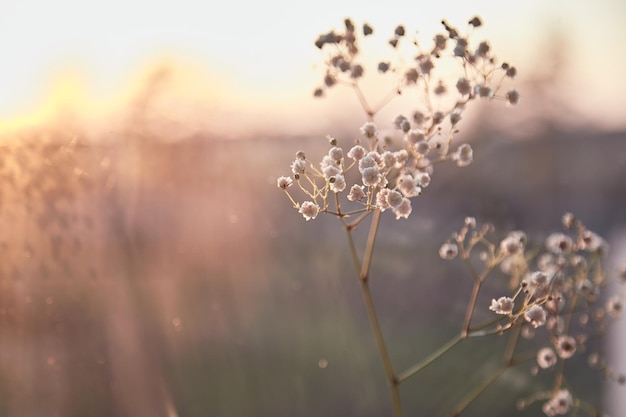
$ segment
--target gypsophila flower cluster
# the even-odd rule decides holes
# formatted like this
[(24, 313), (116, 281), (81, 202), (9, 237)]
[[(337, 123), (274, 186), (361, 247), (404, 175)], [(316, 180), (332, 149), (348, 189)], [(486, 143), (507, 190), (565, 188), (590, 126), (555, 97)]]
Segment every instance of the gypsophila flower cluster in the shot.
[[(497, 315), (488, 329), (482, 328), (474, 334), (504, 333), (519, 330), (525, 338), (534, 340), (538, 349), (536, 356), (536, 365), (532, 367), (532, 373), (555, 372), (556, 389), (549, 392), (540, 392), (535, 398), (548, 398), (542, 409), (547, 416), (562, 415), (571, 412), (574, 402), (573, 393), (567, 389), (567, 380), (562, 367), (555, 367), (560, 362), (565, 361), (579, 354), (587, 354), (592, 367), (600, 370), (607, 379), (626, 382), (625, 376), (612, 370), (603, 357), (596, 344), (587, 344), (590, 339), (597, 339), (603, 335), (610, 320), (621, 316), (624, 302), (624, 289), (620, 286), (616, 293), (607, 295), (609, 278), (602, 264), (603, 255), (608, 251), (608, 245), (602, 237), (586, 228), (572, 213), (566, 213), (563, 217), (564, 232), (556, 232), (549, 235), (540, 251), (527, 249), (527, 235), (521, 231), (511, 232), (497, 243), (487, 238), (494, 229), (489, 224), (478, 229), (474, 218), (467, 218), (463, 227), (441, 246), (440, 255), (444, 260), (459, 257), (471, 263), (471, 253), (478, 250), (482, 271), (472, 266), (471, 271), (479, 288), (490, 273), (498, 271), (509, 280), (512, 294), (493, 299), (487, 308)], [(524, 400), (519, 403), (525, 408), (531, 401)], [(468, 325), (468, 334), (473, 333)]]
[[(468, 33), (463, 34), (456, 28), (442, 20), (443, 31), (433, 37), (431, 45), (423, 47), (415, 36), (409, 36), (404, 26), (398, 24), (388, 44), (392, 49), (398, 50), (401, 43), (408, 42), (416, 49), (410, 61), (399, 56), (397, 62), (380, 61), (373, 72), (382, 75), (391, 74), (399, 78), (393, 80), (392, 93), (401, 94), (406, 87), (413, 87), (424, 91), (431, 97), (455, 95), (455, 100), (451, 100), (452, 106), (445, 110), (440, 110), (438, 115), (431, 111), (427, 115), (417, 111), (412, 120), (425, 131), (432, 131), (437, 124), (447, 117), (454, 126), (460, 119), (460, 113), (466, 103), (476, 98), (500, 99), (511, 105), (516, 105), (520, 99), (520, 94), (514, 88), (502, 93), (504, 79), (513, 79), (517, 74), (517, 68), (505, 62), (500, 63), (493, 54), (489, 42), (484, 40), (474, 45), (471, 38), (475, 30), (483, 24), (479, 17), (470, 20)], [(331, 31), (318, 37), (314, 44), (326, 53), (325, 66), (322, 86), (315, 89), (314, 96), (323, 97), (326, 91), (340, 84), (356, 85), (366, 73), (366, 69), (359, 61), (361, 36), (367, 37), (373, 34), (373, 29), (367, 22), (360, 29), (349, 19), (344, 19), (344, 29), (339, 32)], [(445, 59), (452, 59), (459, 63), (462, 69), (456, 79), (445, 79), (438, 75), (438, 64)], [(410, 129), (409, 125), (404, 125), (405, 130)], [(425, 99), (424, 104), (429, 105)]]
[[(368, 23), (359, 28), (349, 19), (345, 19), (342, 32), (331, 31), (319, 36), (314, 44), (326, 54), (323, 86), (315, 90), (315, 96), (323, 96), (325, 91), (339, 84), (348, 85), (354, 89), (368, 119), (360, 128), (361, 139), (342, 148), (336, 139), (330, 137), (330, 148), (319, 162), (309, 161), (300, 150), (291, 165), (292, 177), (279, 177), (277, 185), (287, 194), (293, 205), (307, 220), (315, 219), (319, 213), (330, 213), (340, 216), (376, 210), (391, 210), (397, 219), (408, 218), (412, 211), (412, 202), (430, 184), (436, 164), (450, 160), (460, 167), (466, 167), (474, 161), (473, 147), (465, 143), (453, 149), (452, 140), (467, 104), (478, 98), (507, 100), (511, 104), (516, 104), (520, 96), (514, 89), (500, 96), (504, 81), (515, 77), (516, 69), (506, 63), (499, 64), (486, 40), (473, 47), (470, 43), (470, 32), (464, 35), (444, 21), (443, 32), (434, 36), (432, 46), (424, 48), (414, 39), (415, 54), (408, 66), (405, 59), (397, 59), (401, 64), (380, 62), (375, 72), (395, 74), (390, 95), (376, 107), (370, 106), (360, 89), (360, 80), (366, 73), (364, 66), (358, 62), (361, 38), (373, 34), (373, 29)], [(423, 95), (409, 116), (398, 115), (390, 123), (399, 136), (396, 146), (381, 140), (378, 126), (373, 120), (376, 113), (393, 98), (410, 87)], [(443, 59), (454, 60), (458, 65), (458, 78), (453, 80), (441, 78), (436, 70)], [(395, 50), (408, 36), (404, 26), (397, 26), (388, 44)], [(304, 201), (299, 202), (289, 189), (293, 182), (303, 194)], [(477, 16), (469, 21), (471, 32), (483, 24)], [(434, 97), (447, 96), (447, 100), (435, 106)], [(341, 196), (351, 204), (349, 211), (342, 207)]]
[[(366, 116), (356, 140), (342, 141), (328, 135), (328, 147), (321, 158), (309, 158), (299, 150), (290, 165), (291, 175), (277, 178), (277, 187), (286, 194), (294, 208), (308, 221), (316, 219), (321, 213), (338, 217), (347, 235), (350, 249), (392, 398), (393, 417), (402, 417), (398, 386), (462, 341), (471, 337), (508, 335), (509, 339), (500, 368), (487, 381), (485, 388), (510, 367), (532, 361), (531, 374), (554, 374), (552, 390), (541, 391), (518, 403), (522, 408), (542, 399), (541, 408), (546, 416), (564, 415), (586, 404), (568, 383), (565, 363), (578, 355), (588, 355), (588, 364), (608, 378), (624, 384), (626, 377), (609, 366), (595, 340), (603, 336), (610, 321), (622, 315), (624, 292), (606, 294), (608, 277), (602, 266), (602, 256), (609, 250), (606, 240), (588, 229), (570, 212), (562, 217), (564, 231), (550, 234), (540, 248), (529, 246), (529, 238), (524, 231), (513, 231), (496, 241), (490, 238), (495, 229), (489, 224), (479, 226), (474, 217), (467, 217), (462, 228), (441, 245), (438, 255), (445, 260), (461, 259), (473, 277), (473, 286), (462, 327), (458, 335), (421, 361), (402, 372), (394, 370), (374, 309), (368, 283), (373, 250), (382, 211), (392, 212), (397, 219), (407, 219), (412, 211), (412, 206), (431, 184), (437, 165), (446, 161), (465, 168), (474, 161), (474, 150), (468, 143), (453, 144), (467, 106), (480, 101), (499, 100), (513, 107), (521, 100), (518, 91), (504, 86), (518, 74), (515, 67), (496, 58), (488, 41), (475, 42), (473, 38), (482, 21), (476, 16), (468, 21), (466, 34), (443, 20), (443, 30), (424, 46), (402, 25), (397, 25), (386, 42), (397, 59), (382, 60), (373, 68), (366, 67), (360, 60), (364, 38), (374, 34), (374, 28), (367, 23), (360, 26), (346, 18), (340, 31), (333, 30), (319, 36), (314, 43), (325, 56), (322, 84), (313, 94), (320, 98), (338, 86), (352, 88)], [(374, 120), (379, 111), (396, 97), (405, 93), (418, 96), (406, 111), (381, 124)], [(362, 80), (371, 74), (389, 85), (389, 93), (373, 106), (361, 89)], [(485, 306), (479, 294), (487, 278), (497, 274), (508, 283), (508, 290), (499, 293)], [(358, 253), (352, 231), (371, 214), (370, 230), (363, 253)], [(532, 354), (519, 359), (516, 350), (521, 340), (532, 345)], [(458, 416), (473, 399), (461, 399), (449, 415)], [(489, 321), (477, 325), (473, 322), (476, 310), (490, 317)], [(455, 64), (458, 72), (450, 78), (448, 65), (443, 77), (443, 61)], [(401, 51), (405, 45), (412, 49), (410, 58), (403, 57)]]
[(566, 414), (571, 410), (573, 403), (572, 395), (569, 390), (565, 389), (560, 389), (543, 405), (542, 410), (546, 415), (551, 417), (557, 415), (562, 415)]

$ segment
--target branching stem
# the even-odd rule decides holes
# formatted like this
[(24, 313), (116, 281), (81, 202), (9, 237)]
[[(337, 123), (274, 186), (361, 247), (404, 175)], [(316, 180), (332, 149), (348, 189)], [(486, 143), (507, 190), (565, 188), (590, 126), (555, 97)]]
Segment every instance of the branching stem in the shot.
[(470, 298), (466, 312), (462, 331), (461, 336), (466, 339), (470, 330), (471, 321), (478, 296), (482, 284), (482, 280), (476, 279), (475, 278)]
[(507, 370), (509, 366), (502, 365), (485, 379), (482, 383), (477, 385), (460, 401), (457, 404), (451, 411), (448, 415), (448, 417), (457, 417), (477, 398)]
[(394, 372), (381, 329), (375, 310), (374, 305), (369, 286), (369, 276), (375, 241), (380, 220), (381, 210), (375, 210), (373, 214), (362, 262), (360, 262), (352, 234), (352, 228), (344, 222), (344, 228), (347, 234), (354, 264), (359, 276), (359, 281), (367, 312), (378, 350), (383, 366), (392, 397), (392, 401), (393, 417), (401, 417), (402, 415), (399, 391), (399, 382)]
[(398, 383), (402, 383), (421, 371), (431, 364), (450, 350), (462, 340), (465, 338), (460, 334), (458, 334), (444, 344), (439, 348), (424, 359), (418, 363), (412, 366), (403, 372), (398, 375)]
[(516, 326), (509, 335), (509, 337), (503, 355), (503, 363), (494, 372), (486, 377), (481, 383), (477, 385), (471, 390), (456, 404), (448, 415), (448, 417), (457, 417), (492, 384), (508, 369), (517, 363), (514, 359), (514, 354), (519, 338), (521, 328)]

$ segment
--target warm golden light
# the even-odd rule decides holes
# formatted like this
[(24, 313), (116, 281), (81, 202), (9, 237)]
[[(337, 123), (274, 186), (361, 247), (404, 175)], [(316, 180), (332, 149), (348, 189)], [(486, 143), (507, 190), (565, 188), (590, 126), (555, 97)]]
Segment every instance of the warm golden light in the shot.
[[(396, 24), (406, 24), (407, 32), (428, 46), (444, 19), (466, 31), (468, 19), (479, 14), (485, 23), (476, 33), (478, 40), (489, 39), (499, 59), (514, 63), (520, 76), (504, 80), (522, 93), (518, 107), (486, 99), (458, 125), (464, 139), (483, 142), (475, 164), (459, 175), (444, 171), (414, 207), (415, 215), (379, 240), (374, 265), (386, 273), (376, 280), (376, 301), (396, 342), (394, 356), (439, 339), (457, 309), (447, 296), (462, 291), (456, 275), (447, 276), (430, 262), (459, 211), (472, 209), (501, 223), (544, 221), (563, 202), (581, 204), (588, 217), (618, 219), (622, 182), (619, 177), (621, 134), (597, 142), (596, 131), (626, 129), (626, 54), (622, 54), (626, 12), (624, 0), (599, 2), (462, 0), (443, 3), (402, 0), (391, 2), (341, 1), (234, 0), (229, 2), (120, 0), (102, 2), (22, 0), (4, 6), (0, 18), (0, 249), (0, 415), (180, 416), (378, 415), (385, 400), (371, 374), (382, 372), (364, 335), (371, 335), (346, 272), (351, 266), (341, 225), (305, 222), (276, 185), (278, 176), (291, 175), (290, 165), (298, 148), (307, 149), (307, 161), (328, 150), (328, 135), (336, 136), (343, 147), (360, 139), (365, 112), (350, 86), (338, 86), (317, 100), (312, 92), (323, 83), (326, 52), (313, 45), (318, 34), (343, 27), (345, 17), (374, 26), (374, 35), (362, 41), (363, 92), (374, 105), (397, 91), (397, 74), (377, 74), (378, 60), (399, 58), (388, 42)], [(394, 98), (375, 116), (382, 136), (399, 134), (390, 121), (424, 103), (416, 88)], [(592, 126), (593, 140), (565, 141), (578, 126)], [(442, 402), (421, 388), (412, 402)], [(417, 50), (408, 40), (402, 59), (412, 63)], [(510, 139), (523, 134), (541, 139), (534, 144)], [(463, 355), (445, 364), (449, 370), (468, 359)], [(364, 240), (368, 230), (357, 225), (354, 238)], [(513, 155), (504, 157), (509, 141), (515, 144)]]
[[(397, 23), (404, 23), (424, 41), (441, 29), (441, 18), (460, 26), (476, 13), (486, 22), (479, 36), (495, 40), (493, 46), (519, 67), (520, 79), (531, 79), (545, 69), (543, 52), (556, 34), (564, 39), (567, 66), (556, 88), (571, 104), (597, 123), (615, 127), (624, 125), (620, 110), (625, 106), (626, 84), (620, 81), (626, 65), (626, 57), (619, 53), (624, 35), (620, 18), (626, 14), (622, 2), (610, 1), (602, 8), (562, 0), (551, 2), (524, 2), (514, 6), (490, 0), (451, 3), (443, 10), (417, 2), (400, 0), (392, 5), (364, 4), (350, 1), (301, 3), (296, 8), (275, 0), (260, 5), (244, 1), (235, 7), (208, 13), (200, 3), (185, 1), (175, 8), (139, 2), (124, 5), (122, 14), (116, 2), (98, 11), (107, 25), (80, 18), (81, 13), (94, 12), (71, 0), (65, 0), (55, 6), (40, 9), (48, 18), (35, 21), (48, 44), (43, 52), (21, 31), (21, 23), (30, 18), (30, 9), (20, 3), (9, 9), (0, 33), (4, 39), (20, 38), (21, 42), (9, 43), (3, 51), (6, 63), (0, 76), (0, 126), (4, 129), (35, 124), (69, 112), (109, 114), (129, 97), (128, 92), (148, 81), (134, 78), (133, 85), (128, 85), (134, 74), (147, 75), (145, 68), (155, 68), (154, 61), (169, 62), (177, 75), (168, 85), (174, 92), (176, 108), (167, 109), (177, 121), (183, 112), (229, 136), (276, 130), (295, 132), (318, 126), (330, 115), (309, 97), (315, 85), (321, 81), (320, 54), (312, 42), (319, 33), (341, 26), (343, 18), (350, 16), (358, 23), (368, 22), (375, 27), (375, 38), (366, 45), (372, 56), (390, 55), (385, 41)], [(268, 24), (264, 18), (279, 11), (285, 17)], [(141, 19), (145, 7), (151, 8), (151, 22)], [(141, 22), (142, 31), (137, 31), (135, 22)], [(189, 106), (180, 106), (181, 100), (189, 102)], [(250, 11), (242, 15), (237, 8)], [(184, 62), (193, 62), (193, 70)], [(63, 13), (71, 8), (75, 13)]]

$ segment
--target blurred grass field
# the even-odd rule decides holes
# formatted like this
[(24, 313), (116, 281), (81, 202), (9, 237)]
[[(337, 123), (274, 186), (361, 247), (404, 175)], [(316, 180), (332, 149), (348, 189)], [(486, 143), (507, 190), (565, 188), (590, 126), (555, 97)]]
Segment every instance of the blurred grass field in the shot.
[[(286, 174), (295, 148), (321, 152), (326, 145), (324, 138), (225, 140), (200, 133), (175, 142), (131, 123), (101, 139), (69, 123), (22, 130), (0, 138), (0, 373), (0, 416), (168, 416), (379, 416), (389, 412), (388, 393), (342, 230), (332, 217), (305, 223), (275, 185), (275, 177)], [(457, 333), (472, 283), (461, 267), (438, 259), (437, 248), (468, 214), (495, 224), (501, 235), (512, 229), (525, 229), (533, 243), (540, 244), (547, 231), (558, 229), (561, 213), (572, 210), (593, 230), (610, 237), (626, 226), (626, 133), (549, 131), (526, 141), (511, 141), (500, 131), (473, 133), (476, 162), (464, 170), (442, 167), (422, 197), (415, 201), (411, 220), (397, 221), (385, 214), (373, 264), (372, 289), (394, 365), (405, 369)], [(496, 365), (503, 341), (496, 338), (468, 342), (401, 388), (407, 415), (442, 415), (485, 372)], [(531, 416), (540, 413), (538, 407), (517, 413), (514, 402), (536, 382), (527, 365), (511, 370), (467, 411), (467, 416)], [(596, 375), (583, 372), (572, 380), (602, 402), (602, 383)], [(495, 276), (490, 286), (495, 294), (507, 285)], [(481, 301), (486, 318), (490, 293)], [(338, 137), (340, 143), (350, 143), (352, 137)]]

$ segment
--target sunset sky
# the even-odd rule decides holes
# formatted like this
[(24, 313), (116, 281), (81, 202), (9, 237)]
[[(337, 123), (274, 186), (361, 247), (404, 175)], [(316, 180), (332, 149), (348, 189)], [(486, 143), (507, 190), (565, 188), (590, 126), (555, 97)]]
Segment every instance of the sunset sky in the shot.
[(626, 127), (622, 109), (626, 108), (626, 56), (623, 52), (626, 41), (626, 2), (619, 0), (586, 1), (534, 0), (519, 2), (485, 0), (427, 3), (411, 0), (388, 2), (339, 1), (321, 0), (310, 2), (275, 0), (258, 1), (244, 0), (217, 3), (194, 0), (162, 1), (129, 0), (89, 1), (67, 0), (2, 0), (0, 12), (0, 45), (3, 65), (0, 69), (0, 125), (15, 120), (37, 120), (28, 115), (49, 113), (61, 105), (100, 109), (132, 91), (147, 69), (159, 62), (177, 62), (189, 69), (193, 82), (189, 92), (212, 109), (239, 116), (255, 125), (288, 121), (295, 124), (316, 113), (319, 106), (310, 96), (320, 81), (320, 71), (314, 67), (322, 58), (312, 43), (319, 33), (340, 27), (344, 17), (373, 24), (382, 46), (396, 24), (403, 23), (428, 39), (441, 30), (441, 18), (461, 27), (474, 15), (480, 15), (486, 24), (480, 35), (490, 40), (498, 54), (517, 64), (522, 79), (541, 67), (542, 48), (558, 32), (568, 44), (569, 60), (562, 86), (576, 108), (608, 127)]

